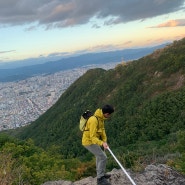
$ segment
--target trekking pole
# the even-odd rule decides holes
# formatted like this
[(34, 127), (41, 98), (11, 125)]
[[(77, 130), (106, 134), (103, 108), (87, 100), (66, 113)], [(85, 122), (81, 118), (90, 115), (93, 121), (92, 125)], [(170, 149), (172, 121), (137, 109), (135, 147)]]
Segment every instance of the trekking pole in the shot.
[(107, 148), (113, 157), (119, 165), (123, 171), (129, 179), (133, 185), (137, 185), (135, 183), (126, 171), (118, 160), (113, 153), (109, 147)]

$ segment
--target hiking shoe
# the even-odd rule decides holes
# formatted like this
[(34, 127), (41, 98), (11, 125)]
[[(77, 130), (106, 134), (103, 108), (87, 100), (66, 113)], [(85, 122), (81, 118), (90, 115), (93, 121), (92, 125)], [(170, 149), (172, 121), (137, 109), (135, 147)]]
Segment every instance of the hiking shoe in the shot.
[(104, 174), (104, 176), (107, 180), (108, 179), (112, 176), (109, 174)]
[(102, 177), (97, 179), (97, 185), (111, 185), (104, 176)]

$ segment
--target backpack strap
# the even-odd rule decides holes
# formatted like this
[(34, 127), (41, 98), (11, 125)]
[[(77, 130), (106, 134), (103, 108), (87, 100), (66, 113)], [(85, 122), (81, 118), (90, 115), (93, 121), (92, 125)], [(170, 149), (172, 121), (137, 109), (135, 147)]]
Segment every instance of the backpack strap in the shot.
[(98, 122), (98, 130), (99, 128), (99, 121), (97, 116), (93, 115), (94, 116), (95, 116)]

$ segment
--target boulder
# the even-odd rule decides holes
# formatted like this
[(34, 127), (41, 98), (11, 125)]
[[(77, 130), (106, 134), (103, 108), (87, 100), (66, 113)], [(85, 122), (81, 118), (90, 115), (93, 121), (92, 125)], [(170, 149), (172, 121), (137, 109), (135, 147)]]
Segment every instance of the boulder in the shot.
[[(129, 170), (127, 170), (127, 172), (131, 178), (132, 178), (136, 185), (185, 185), (185, 176), (176, 171), (167, 165), (161, 164), (157, 165), (148, 165), (143, 172), (135, 173)], [(132, 185), (132, 184), (128, 178), (121, 169), (113, 169), (112, 171), (107, 174), (111, 174), (111, 176), (109, 180), (111, 184), (112, 185)], [(75, 182), (67, 181), (63, 180), (46, 182), (41, 185), (97, 185), (97, 181), (96, 177), (89, 177), (82, 179)]]

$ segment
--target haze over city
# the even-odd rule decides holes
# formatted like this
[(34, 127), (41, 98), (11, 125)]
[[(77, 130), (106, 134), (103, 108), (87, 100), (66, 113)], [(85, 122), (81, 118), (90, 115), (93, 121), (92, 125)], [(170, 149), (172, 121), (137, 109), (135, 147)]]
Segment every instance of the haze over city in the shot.
[(0, 38), (1, 42), (0, 51), (0, 62), (5, 62), (14, 61), (32, 58), (40, 58), (44, 57), (51, 58), (54, 56), (66, 56), (91, 52), (97, 52), (114, 50), (128, 48), (133, 48), (156, 45), (163, 43), (181, 39), (185, 36), (185, 0), (126, 0), (51, 0), (53, 1), (45, 0), (36, 1), (28, 0), (0, 0)]

